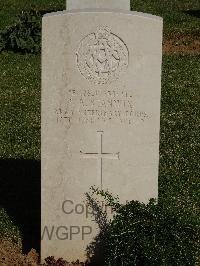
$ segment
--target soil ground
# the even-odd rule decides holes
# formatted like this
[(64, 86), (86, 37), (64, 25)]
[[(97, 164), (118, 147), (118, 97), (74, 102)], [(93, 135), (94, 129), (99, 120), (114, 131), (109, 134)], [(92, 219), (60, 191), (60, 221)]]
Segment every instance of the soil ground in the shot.
[(35, 250), (33, 248), (28, 254), (24, 255), (22, 252), (21, 246), (17, 244), (13, 244), (8, 238), (7, 240), (3, 239), (5, 240), (0, 240), (0, 266), (12, 266), (10, 265), (17, 266), (67, 266), (86, 266), (85, 264), (77, 262), (70, 264), (61, 259), (57, 260), (57, 261), (53, 259), (53, 258), (48, 261), (52, 261), (51, 262), (44, 264), (39, 264), (39, 256)]
[(166, 54), (200, 54), (200, 35), (196, 33), (192, 34), (185, 35), (176, 33), (172, 33), (174, 34), (164, 36), (163, 43), (163, 53)]

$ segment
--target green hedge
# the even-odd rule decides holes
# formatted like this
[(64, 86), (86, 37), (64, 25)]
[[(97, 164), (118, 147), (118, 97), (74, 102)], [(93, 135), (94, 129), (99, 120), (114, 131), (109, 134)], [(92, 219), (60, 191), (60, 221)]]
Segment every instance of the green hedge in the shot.
[(41, 48), (41, 14), (36, 11), (32, 10), (30, 11), (22, 12), (18, 17), (16, 23), (8, 27), (4, 30), (0, 32), (0, 51), (6, 50), (7, 51), (12, 50), (10, 51), (25, 53), (39, 53)]
[(95, 210), (95, 217), (100, 229), (100, 233), (92, 244), (88, 248), (88, 256), (92, 262), (99, 261), (99, 265), (112, 266), (130, 266), (134, 265), (149, 266), (176, 266), (196, 265), (199, 254), (199, 220), (194, 216), (181, 213), (178, 209), (171, 207), (165, 208), (160, 200), (157, 204), (152, 198), (146, 205), (137, 201), (131, 201), (124, 205), (120, 204), (117, 199), (113, 198), (110, 193), (97, 190), (94, 190), (96, 194), (101, 195), (106, 200), (106, 204), (112, 207), (115, 212), (114, 220), (105, 222), (105, 212), (100, 212), (100, 208), (101, 203), (96, 201), (95, 197), (88, 194), (87, 195), (89, 205)]

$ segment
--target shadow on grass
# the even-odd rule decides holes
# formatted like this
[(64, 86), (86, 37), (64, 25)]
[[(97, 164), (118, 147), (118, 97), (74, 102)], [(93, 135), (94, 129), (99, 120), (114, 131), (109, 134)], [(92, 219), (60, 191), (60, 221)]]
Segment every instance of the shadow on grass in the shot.
[(40, 176), (41, 178), (40, 167), (40, 161), (32, 160), (6, 159), (4, 160), (0, 160), (0, 204), (6, 211), (13, 221), (19, 228), (22, 234), (23, 240), (23, 251), (28, 252), (32, 248), (36, 249), (39, 253), (40, 247), (40, 222), (41, 198), (40, 194), (41, 188)]

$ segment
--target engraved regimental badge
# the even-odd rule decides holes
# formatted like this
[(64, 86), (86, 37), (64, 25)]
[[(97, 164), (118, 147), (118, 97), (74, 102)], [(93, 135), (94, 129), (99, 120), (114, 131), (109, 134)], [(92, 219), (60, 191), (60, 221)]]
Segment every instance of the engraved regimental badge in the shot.
[(99, 27), (96, 31), (91, 33), (82, 39), (79, 46), (77, 53), (77, 65), (80, 72), (86, 79), (93, 83), (102, 85), (113, 81), (117, 79), (122, 72), (125, 71), (128, 65), (129, 55), (127, 47), (125, 43), (107, 27)]

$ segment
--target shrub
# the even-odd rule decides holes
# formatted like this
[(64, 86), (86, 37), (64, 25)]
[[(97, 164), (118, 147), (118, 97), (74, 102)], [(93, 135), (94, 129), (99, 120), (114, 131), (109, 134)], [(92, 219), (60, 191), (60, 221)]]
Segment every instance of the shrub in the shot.
[(32, 11), (27, 11), (23, 12), (19, 15), (17, 20), (15, 24), (6, 28), (6, 29), (0, 32), (0, 51), (7, 50), (7, 51), (11, 50), (15, 52), (28, 53), (36, 53), (40, 52), (41, 42), (41, 16), (38, 11), (30, 10)]
[[(110, 223), (107, 219), (107, 223), (103, 229), (100, 225), (100, 233), (95, 240), (88, 248), (88, 255), (91, 261), (100, 261), (99, 265), (114, 266), (130, 266), (134, 265), (149, 266), (165, 266), (178, 265), (176, 266), (196, 265), (199, 248), (198, 244), (199, 236), (199, 224), (197, 218), (188, 216), (180, 213), (178, 209), (168, 208), (164, 208), (161, 202), (157, 203), (153, 199), (146, 205), (137, 201), (131, 201), (124, 205), (120, 204), (107, 192), (95, 190), (95, 193), (102, 196), (108, 205), (114, 209), (115, 213), (114, 217)], [(94, 194), (87, 195), (89, 205), (92, 206), (91, 201)], [(102, 212), (104, 218), (106, 213)], [(98, 217), (97, 221), (102, 220)]]

